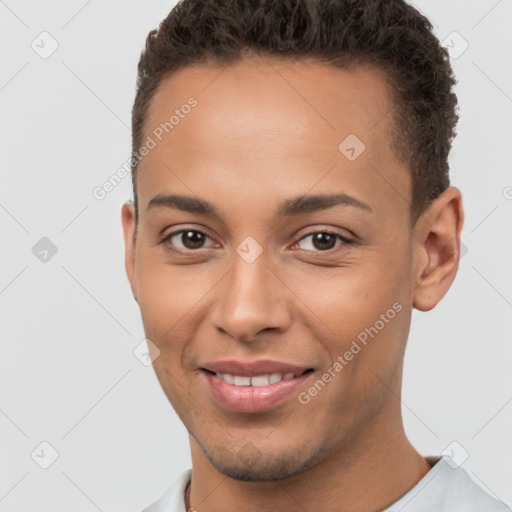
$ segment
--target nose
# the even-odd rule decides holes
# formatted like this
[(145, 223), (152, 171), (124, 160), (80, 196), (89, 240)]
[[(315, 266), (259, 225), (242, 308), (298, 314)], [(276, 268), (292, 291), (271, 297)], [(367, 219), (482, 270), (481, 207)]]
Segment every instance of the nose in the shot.
[(233, 266), (226, 276), (222, 281), (222, 286), (216, 287), (217, 291), (216, 301), (212, 311), (211, 319), (215, 327), (240, 341), (257, 341), (264, 330), (283, 332), (289, 327), (291, 317), (289, 309), (289, 290), (268, 266), (263, 254), (250, 264), (235, 254)]

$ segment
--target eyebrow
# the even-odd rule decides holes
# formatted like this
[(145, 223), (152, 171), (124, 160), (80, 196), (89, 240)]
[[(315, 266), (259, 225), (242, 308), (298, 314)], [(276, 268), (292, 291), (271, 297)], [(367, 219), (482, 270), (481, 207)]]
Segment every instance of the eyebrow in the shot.
[[(342, 193), (337, 194), (328, 194), (306, 195), (300, 196), (286, 200), (280, 204), (278, 211), (279, 217), (285, 217), (325, 210), (339, 205), (346, 206), (352, 206), (373, 213), (372, 208), (367, 204), (349, 195)], [(162, 207), (181, 210), (186, 212), (220, 217), (218, 210), (213, 204), (205, 200), (191, 197), (173, 194), (169, 195), (158, 194), (150, 200), (147, 207), (147, 211), (153, 208)]]

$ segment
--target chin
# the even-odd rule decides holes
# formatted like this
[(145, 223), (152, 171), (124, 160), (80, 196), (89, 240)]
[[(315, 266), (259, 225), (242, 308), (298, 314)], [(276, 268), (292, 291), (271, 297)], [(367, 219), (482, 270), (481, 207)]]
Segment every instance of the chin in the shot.
[(297, 468), (293, 469), (287, 464), (276, 464), (274, 460), (270, 465), (259, 463), (252, 465), (238, 463), (232, 464), (226, 464), (222, 462), (211, 460), (212, 465), (222, 474), (232, 479), (241, 481), (254, 482), (267, 482), (283, 480), (302, 472), (302, 470)]
[(215, 469), (224, 475), (235, 480), (253, 482), (267, 482), (281, 480), (294, 476), (305, 471), (315, 463), (311, 460), (315, 457), (308, 457), (299, 451), (292, 453), (282, 454), (276, 455), (275, 452), (271, 454), (262, 454), (255, 445), (249, 442), (236, 452), (235, 451), (218, 453), (210, 453), (203, 448), (203, 451), (210, 462)]

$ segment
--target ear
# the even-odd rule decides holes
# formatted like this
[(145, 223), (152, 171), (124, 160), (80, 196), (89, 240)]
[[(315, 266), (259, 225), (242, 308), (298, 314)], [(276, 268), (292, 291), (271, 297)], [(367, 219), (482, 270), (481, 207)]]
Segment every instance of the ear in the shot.
[(137, 302), (137, 297), (135, 281), (135, 257), (136, 235), (135, 212), (133, 203), (129, 202), (123, 203), (121, 214), (124, 239), (125, 249), (125, 269), (134, 298)]
[(414, 269), (413, 294), (413, 305), (417, 310), (428, 311), (434, 308), (445, 295), (454, 281), (458, 269), (460, 257), (460, 236), (464, 220), (461, 190), (454, 187), (448, 187), (440, 196), (433, 201), (418, 221), (414, 229), (415, 261)]

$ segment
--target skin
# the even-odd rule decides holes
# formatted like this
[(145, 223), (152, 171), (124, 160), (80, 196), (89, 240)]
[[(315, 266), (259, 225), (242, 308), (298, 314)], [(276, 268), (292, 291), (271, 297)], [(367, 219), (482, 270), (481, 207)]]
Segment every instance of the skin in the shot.
[[(161, 351), (152, 364), (163, 390), (189, 432), (193, 471), (188, 505), (201, 512), (257, 510), (377, 512), (394, 503), (420, 480), (431, 468), (404, 435), (400, 404), (403, 359), (413, 307), (424, 312), (433, 309), (452, 285), (458, 266), (463, 213), (461, 192), (452, 186), (439, 196), (411, 228), (409, 215), (411, 184), (408, 168), (391, 151), (392, 105), (385, 75), (375, 68), (361, 65), (351, 70), (338, 69), (313, 61), (288, 61), (259, 57), (222, 68), (214, 63), (185, 68), (164, 79), (150, 104), (145, 136), (194, 95), (199, 104), (140, 162), (138, 173), (139, 222), (136, 227), (131, 203), (122, 206), (126, 269), (132, 292), (140, 308), (146, 335)], [(230, 358), (279, 360), (315, 368), (301, 390), (307, 391), (350, 347), (357, 335), (376, 322), (397, 301), (403, 307), (307, 405), (293, 397), (269, 412), (247, 413), (229, 411), (215, 402), (198, 367), (207, 361)], [(371, 206), (372, 213), (347, 204), (281, 219), (277, 214), (281, 202), (303, 194), (345, 193)], [(146, 209), (151, 198), (165, 192), (208, 200), (219, 210), (216, 217), (164, 207)], [(337, 147), (350, 134), (355, 134), (367, 147), (355, 161), (349, 161)], [(235, 250), (250, 235), (264, 250), (250, 265)], [(335, 247), (314, 244), (312, 234), (328, 230), (354, 241), (350, 245), (337, 238)], [(180, 230), (204, 230), (208, 235), (198, 248), (180, 234), (159, 245), (163, 238)]]

